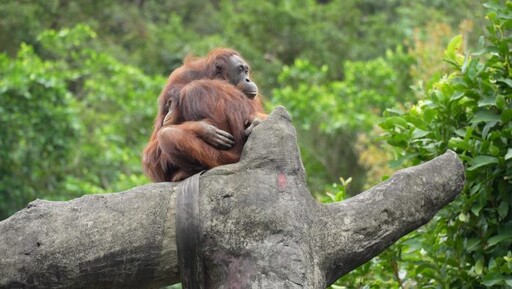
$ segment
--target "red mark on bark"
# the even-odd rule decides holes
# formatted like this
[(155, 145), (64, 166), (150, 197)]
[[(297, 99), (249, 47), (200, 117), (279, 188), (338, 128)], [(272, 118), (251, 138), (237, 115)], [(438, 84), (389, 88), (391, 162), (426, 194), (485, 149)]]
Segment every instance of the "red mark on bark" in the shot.
[(287, 179), (285, 175), (281, 172), (278, 174), (277, 181), (279, 190), (283, 190), (287, 188)]

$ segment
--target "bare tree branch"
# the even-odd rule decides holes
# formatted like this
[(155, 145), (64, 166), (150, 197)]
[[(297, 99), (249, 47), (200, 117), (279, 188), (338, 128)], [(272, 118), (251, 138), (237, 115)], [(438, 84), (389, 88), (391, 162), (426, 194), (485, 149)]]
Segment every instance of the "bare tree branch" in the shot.
[(51, 202), (39, 200), (32, 202), (24, 209), (0, 223), (0, 288), (157, 288), (165, 285), (179, 282), (174, 226), (175, 198), (175, 186), (169, 182), (138, 187), (122, 193), (99, 195), (89, 195), (66, 202)]

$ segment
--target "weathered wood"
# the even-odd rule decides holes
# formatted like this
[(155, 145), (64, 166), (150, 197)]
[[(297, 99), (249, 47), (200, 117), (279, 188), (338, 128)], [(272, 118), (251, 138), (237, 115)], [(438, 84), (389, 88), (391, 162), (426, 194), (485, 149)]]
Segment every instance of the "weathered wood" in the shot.
[[(197, 218), (193, 221), (199, 233), (197, 259), (203, 260), (202, 269), (205, 288), (324, 288), (339, 277), (372, 258), (405, 234), (428, 222), (438, 210), (455, 198), (462, 189), (464, 182), (464, 170), (455, 153), (449, 152), (425, 164), (399, 171), (385, 182), (344, 202), (327, 205), (317, 204), (305, 185), (305, 174), (296, 142), (296, 134), (288, 114), (283, 108), (277, 108), (268, 119), (255, 128), (246, 145), (240, 162), (206, 171), (199, 179), (200, 188), (195, 206)], [(174, 215), (176, 211), (175, 183), (145, 185), (123, 193), (87, 196), (67, 202), (53, 202), (37, 201), (0, 224), (0, 288), (152, 288), (178, 282), (178, 270)]]
[(21, 288), (158, 288), (164, 285), (179, 282), (179, 277), (175, 236), (175, 185), (171, 183), (162, 183), (138, 187), (122, 193), (111, 194), (89, 195), (66, 202), (51, 202), (39, 200), (32, 202), (24, 209), (0, 223), (0, 288), (10, 289)]
[(208, 288), (325, 288), (340, 277), (378, 254), (402, 236), (428, 222), (438, 210), (455, 198), (462, 189), (464, 182), (464, 169), (454, 152), (450, 152), (422, 165), (399, 171), (385, 182), (341, 203), (326, 205), (316, 203), (305, 185), (305, 173), (296, 143), (296, 134), (288, 114), (282, 109), (277, 109), (268, 121), (255, 128), (254, 135), (246, 145), (242, 159), (239, 163), (205, 172), (200, 180), (201, 193), (200, 202), (201, 221), (204, 238), (203, 251)]

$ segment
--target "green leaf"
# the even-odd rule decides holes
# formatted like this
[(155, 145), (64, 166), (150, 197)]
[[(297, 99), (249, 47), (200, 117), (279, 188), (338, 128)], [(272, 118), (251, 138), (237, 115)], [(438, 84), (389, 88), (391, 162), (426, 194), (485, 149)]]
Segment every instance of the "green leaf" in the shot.
[(501, 78), (503, 79), (498, 79), (497, 82), (501, 82), (506, 84), (507, 85), (512, 88), (512, 79), (507, 79)]
[(480, 214), (480, 212), (484, 206), (485, 205), (484, 202), (478, 201), (471, 206), (471, 211), (475, 216), (479, 216)]
[(462, 43), (462, 35), (458, 35), (454, 37), (453, 37), (448, 45), (447, 49), (445, 50), (445, 54), (446, 60), (455, 65), (461, 65), (458, 63), (457, 56), (457, 50), (461, 47)]
[(468, 214), (462, 213), (460, 213), (458, 217), (458, 218), (461, 222), (465, 223), (469, 222), (470, 219)]
[[(497, 13), (493, 11), (492, 11), (488, 13), (487, 13), (486, 17), (490, 20), (494, 22), (495, 20), (496, 22), (497, 14)], [(487, 7), (485, 8), (489, 8), (491, 7)]]
[(465, 92), (461, 91), (463, 92), (459, 92), (452, 94), (452, 96), (450, 98), (451, 101), (454, 101), (459, 99), (463, 97), (464, 95), (465, 97)]
[(482, 122), (491, 122), (489, 121), (501, 122), (501, 116), (489, 110), (481, 110), (475, 113), (475, 114), (472, 118), (470, 122), (470, 123), (475, 124)]
[(507, 55), (509, 52), (509, 46), (507, 42), (501, 42), (499, 46), (499, 48), (501, 55)]
[(408, 127), (408, 122), (401, 117), (395, 116), (393, 117), (389, 117), (385, 119), (385, 121), (380, 124), (382, 128), (387, 129), (391, 129), (395, 127), (399, 127), (404, 128), (404, 129)]
[(387, 112), (391, 115), (398, 115), (396, 116), (402, 115), (405, 113), (401, 110), (393, 108), (387, 108), (386, 111)]
[(474, 267), (475, 271), (478, 275), (482, 274), (483, 270), (483, 260), (481, 257), (476, 263)]
[(483, 69), (483, 65), (478, 62), (478, 60), (472, 60), (470, 63), (470, 64), (467, 71), (467, 76), (468, 76), (470, 80), (474, 81), (479, 74), (480, 74)]
[(462, 73), (466, 73), (468, 65), (468, 64), (470, 61), (471, 60), (469, 56), (469, 50), (465, 55), (463, 65), (462, 63), (461, 69)]
[(472, 171), (476, 169), (487, 165), (495, 164), (499, 163), (498, 158), (491, 156), (484, 155), (480, 155), (472, 159), (470, 163), (472, 165), (466, 170), (471, 171)]
[(412, 139), (418, 139), (423, 138), (432, 133), (429, 131), (422, 130), (417, 128), (415, 128), (412, 135)]
[(503, 201), (500, 204), (499, 208), (498, 206), (498, 212), (501, 218), (502, 219), (503, 219), (507, 216), (509, 208), (509, 206), (508, 202)]
[(512, 148), (509, 148), (504, 158), (506, 159), (504, 160), (508, 160), (512, 158)]
[(508, 121), (512, 120), (512, 109), (507, 109), (502, 112), (501, 119), (502, 122), (505, 123), (510, 122)]
[(409, 161), (419, 156), (419, 153), (411, 153), (413, 154), (408, 154), (404, 156), (402, 156), (394, 160), (390, 161), (390, 165), (393, 169), (394, 168), (398, 167), (404, 163)]
[(472, 238), (467, 240), (466, 250), (469, 252), (474, 251), (480, 246), (480, 239), (476, 238)]
[(457, 129), (456, 131), (455, 129), (455, 134), (461, 137), (465, 137), (467, 133), (468, 132), (464, 129)]
[(479, 107), (494, 106), (496, 101), (494, 97), (487, 97), (489, 98), (485, 98), (478, 101), (478, 105)]
[(499, 243), (503, 241), (508, 241), (508, 242), (512, 241), (512, 232), (506, 232), (508, 233), (499, 234), (489, 238), (487, 242), (489, 246), (494, 246)]
[(488, 122), (487, 122), (482, 130), (482, 136), (485, 140), (486, 139), (489, 132), (491, 128), (492, 128), (498, 123), (494, 121), (490, 121)]
[(470, 150), (471, 148), (471, 146), (469, 142), (460, 138), (451, 138), (449, 141), (449, 147), (454, 148), (460, 148), (464, 150)]
[(433, 121), (437, 115), (438, 114), (437, 110), (433, 109), (425, 109), (423, 114), (424, 120), (427, 123), (429, 123)]
[(506, 278), (505, 278), (503, 274), (496, 272), (495, 272), (487, 274), (483, 279), (482, 282), (485, 286), (493, 286), (499, 284), (503, 284)]
[(498, 95), (496, 98), (496, 107), (502, 110), (505, 108), (506, 104), (505, 96), (503, 95)]
[(407, 115), (403, 117), (406, 121), (414, 125), (415, 127), (420, 128), (426, 129), (426, 128), (428, 125), (422, 117), (419, 117), (415, 115)]

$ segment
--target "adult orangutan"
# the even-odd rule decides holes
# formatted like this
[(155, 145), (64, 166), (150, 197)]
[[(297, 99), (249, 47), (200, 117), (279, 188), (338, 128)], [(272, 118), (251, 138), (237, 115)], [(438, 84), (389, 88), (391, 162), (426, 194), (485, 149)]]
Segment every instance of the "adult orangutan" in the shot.
[[(155, 182), (164, 181), (179, 181), (202, 170), (221, 165), (238, 161), (245, 139), (238, 136), (248, 135), (261, 119), (267, 118), (257, 95), (258, 91), (257, 86), (249, 79), (249, 67), (237, 51), (230, 49), (220, 48), (212, 51), (204, 58), (187, 57), (183, 65), (172, 73), (159, 97), (159, 106), (152, 134), (143, 154), (143, 166), (146, 174)], [(189, 97), (190, 91), (182, 95), (184, 88), (193, 81), (200, 79), (213, 79), (226, 80), (221, 84), (217, 81), (198, 84), (193, 85), (193, 97)], [(251, 113), (247, 115), (239, 115), (238, 108), (244, 113), (249, 109)], [(185, 107), (191, 108), (185, 113), (181, 110)], [(212, 88), (219, 88), (218, 92), (212, 93)], [(213, 85), (210, 89), (203, 87), (207, 84)], [(231, 97), (234, 93), (245, 97)], [(190, 149), (183, 149), (182, 144), (186, 144)], [(231, 125), (238, 121), (242, 122), (238, 125)], [(197, 91), (212, 94), (198, 94)], [(220, 108), (219, 103), (227, 103)], [(202, 149), (202, 153), (196, 150)]]

